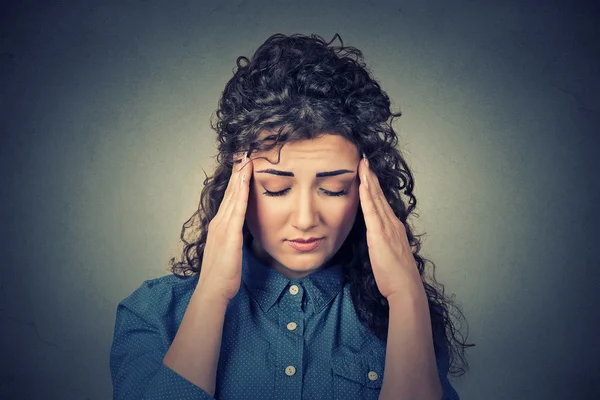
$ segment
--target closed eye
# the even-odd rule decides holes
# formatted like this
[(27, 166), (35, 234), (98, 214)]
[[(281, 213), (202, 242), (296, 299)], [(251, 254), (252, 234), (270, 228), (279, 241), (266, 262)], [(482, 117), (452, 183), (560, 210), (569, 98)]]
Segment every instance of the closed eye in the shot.
[[(277, 192), (272, 192), (265, 189), (264, 195), (272, 197), (277, 197), (285, 195), (290, 189), (290, 188)], [(319, 189), (324, 193), (329, 196), (335, 197), (336, 196), (344, 196), (348, 194), (348, 192), (346, 189), (338, 192), (333, 192), (323, 189)]]

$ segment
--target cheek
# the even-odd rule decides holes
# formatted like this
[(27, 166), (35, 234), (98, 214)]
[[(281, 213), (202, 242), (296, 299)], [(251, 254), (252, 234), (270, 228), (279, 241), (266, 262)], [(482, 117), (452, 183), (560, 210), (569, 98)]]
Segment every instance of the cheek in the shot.
[(341, 211), (345, 214), (356, 214), (358, 207), (360, 204), (360, 198), (358, 185), (355, 183), (347, 196), (347, 200), (344, 204)]
[(255, 188), (251, 186), (249, 194), (246, 217), (252, 225), (261, 229), (267, 229), (271, 226), (275, 225), (278, 220), (278, 214), (277, 212), (278, 208), (273, 207), (273, 203), (270, 199), (263, 195)]
[(322, 210), (325, 219), (328, 225), (333, 227), (334, 226), (343, 231), (347, 230), (347, 228), (352, 226), (358, 211), (359, 200), (358, 196), (351, 193), (343, 202), (331, 202), (327, 205), (327, 209)]
[(360, 199), (358, 190), (357, 186), (355, 191), (354, 189), (349, 195), (349, 201), (345, 205), (342, 210), (344, 222), (345, 227), (352, 227), (354, 223), (358, 210), (360, 203)]

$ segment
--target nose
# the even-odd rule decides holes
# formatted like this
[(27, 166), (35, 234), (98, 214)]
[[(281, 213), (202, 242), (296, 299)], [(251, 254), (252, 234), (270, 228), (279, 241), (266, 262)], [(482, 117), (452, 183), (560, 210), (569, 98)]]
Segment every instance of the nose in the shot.
[(297, 199), (292, 212), (292, 224), (298, 231), (308, 232), (319, 224), (319, 214), (313, 194), (308, 192), (302, 192)]

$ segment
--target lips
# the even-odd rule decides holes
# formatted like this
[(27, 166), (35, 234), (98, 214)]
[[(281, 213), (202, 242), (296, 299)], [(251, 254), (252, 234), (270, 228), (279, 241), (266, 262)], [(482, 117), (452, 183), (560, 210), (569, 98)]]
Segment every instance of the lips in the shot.
[(323, 241), (324, 237), (320, 239), (313, 240), (309, 240), (306, 242), (295, 241), (289, 240), (287, 241), (288, 245), (300, 252), (308, 252), (317, 249)]
[(299, 243), (311, 243), (323, 239), (321, 238), (316, 238), (302, 239), (298, 238), (296, 239), (291, 239), (288, 241)]

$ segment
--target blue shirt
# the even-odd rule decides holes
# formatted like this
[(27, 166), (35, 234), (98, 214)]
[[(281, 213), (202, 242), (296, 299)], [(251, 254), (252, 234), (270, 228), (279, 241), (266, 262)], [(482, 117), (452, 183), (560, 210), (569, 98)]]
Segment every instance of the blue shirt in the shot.
[[(378, 399), (384, 375), (386, 345), (360, 322), (352, 302), (349, 283), (345, 282), (341, 265), (333, 264), (302, 278), (290, 279), (263, 264), (251, 252), (248, 244), (243, 244), (242, 281), (239, 292), (228, 304), (225, 316), (214, 398), (221, 400), (241, 399), (364, 400)], [(114, 399), (214, 399), (209, 394), (161, 363), (174, 338), (198, 281), (198, 275), (183, 278), (173, 274), (146, 281), (118, 305), (110, 361)], [(443, 386), (443, 400), (460, 400), (447, 378), (448, 355), (437, 355), (438, 372)]]

